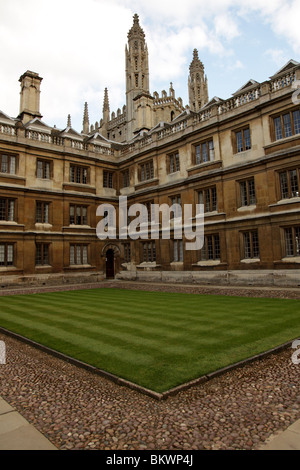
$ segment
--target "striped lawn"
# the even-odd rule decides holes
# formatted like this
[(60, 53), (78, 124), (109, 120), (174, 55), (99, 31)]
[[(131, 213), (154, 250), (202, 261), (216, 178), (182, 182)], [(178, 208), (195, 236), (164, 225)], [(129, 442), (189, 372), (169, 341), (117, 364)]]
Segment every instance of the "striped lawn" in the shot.
[(300, 303), (296, 300), (197, 295), (108, 289), (99, 289), (0, 297), (0, 326), (20, 334), (51, 348), (158, 392), (162, 392), (172, 387), (264, 351), (300, 336)]

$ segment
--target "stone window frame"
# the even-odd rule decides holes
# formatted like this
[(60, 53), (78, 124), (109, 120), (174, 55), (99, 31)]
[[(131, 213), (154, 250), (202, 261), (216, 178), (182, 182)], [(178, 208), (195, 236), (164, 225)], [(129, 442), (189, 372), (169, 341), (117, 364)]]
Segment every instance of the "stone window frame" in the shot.
[[(218, 200), (217, 189), (217, 185), (215, 184), (216, 185), (211, 185), (203, 188), (199, 188), (197, 191), (197, 203), (199, 204), (203, 204), (204, 206), (204, 213), (218, 212)], [(208, 193), (209, 197), (208, 199), (207, 195)], [(201, 192), (202, 194), (202, 200), (201, 197)]]
[(153, 159), (149, 159), (149, 160), (142, 162), (139, 165), (138, 174), (139, 172), (139, 181), (142, 182), (149, 181), (153, 179), (154, 179), (154, 164)]
[[(88, 225), (89, 215), (88, 206), (83, 204), (71, 203), (69, 205), (69, 225)], [(74, 214), (71, 215), (71, 208), (74, 208)], [(77, 218), (80, 217), (80, 219), (81, 223), (77, 223)], [(70, 217), (74, 217), (74, 221), (72, 222)], [(80, 211), (80, 215), (78, 215), (78, 208)], [(84, 215), (84, 210), (86, 211), (86, 215)]]
[(69, 258), (70, 266), (82, 266), (88, 264), (89, 264), (89, 244), (85, 243), (70, 243), (69, 248)]
[(221, 237), (219, 232), (215, 232), (210, 234), (205, 234), (204, 237), (203, 245), (200, 251), (200, 260), (203, 261), (220, 261), (221, 259), (221, 246), (220, 241)]
[(179, 151), (177, 150), (167, 155), (167, 171), (169, 174), (173, 174), (180, 171), (180, 160)]
[[(0, 201), (4, 201), (4, 206), (6, 207), (3, 207), (4, 218), (2, 218), (2, 210), (1, 208), (0, 217), (0, 224), (2, 220), (3, 221), (10, 222), (15, 222), (17, 219), (17, 200), (16, 198), (4, 197), (0, 197)], [(11, 203), (13, 203), (13, 207), (11, 207)], [(12, 215), (11, 213), (12, 210)]]
[[(240, 127), (236, 129), (232, 130), (232, 143), (233, 153), (236, 154), (243, 153), (243, 152), (251, 150), (252, 146), (251, 129), (250, 124), (246, 124), (246, 125)], [(239, 144), (239, 133), (240, 135), (240, 139), (241, 147)], [(248, 136), (246, 136), (246, 132), (250, 132)]]
[(50, 249), (51, 243), (40, 242), (36, 242), (35, 261), (35, 265), (38, 266), (51, 266), (50, 257)]
[[(1, 242), (0, 245), (0, 267), (10, 267), (14, 266), (15, 262), (16, 250), (15, 243), (9, 242)], [(13, 250), (9, 254), (9, 248)], [(10, 262), (10, 256), (12, 253), (12, 259)], [(3, 262), (2, 259), (2, 254), (3, 256)], [(8, 260), (9, 257), (9, 262)]]
[(258, 229), (254, 228), (255, 229), (244, 230), (240, 232), (241, 259), (248, 259), (250, 260), (255, 259), (260, 260), (260, 251), (259, 236)]
[[(293, 136), (300, 135), (300, 107), (293, 107), (293, 108), (271, 115), (270, 118), (271, 140), (275, 142)], [(288, 116), (288, 121), (286, 120), (286, 116)]]
[[(35, 209), (35, 223), (51, 224), (51, 217), (52, 216), (51, 211), (51, 202), (47, 201), (40, 200), (36, 200)], [(39, 210), (39, 205), (41, 206)], [(40, 218), (39, 216), (40, 213)]]
[[(12, 154), (8, 152), (1, 152), (0, 155), (0, 173), (6, 174), (9, 175), (15, 175), (18, 173), (18, 169), (19, 159), (17, 154)], [(5, 172), (5, 165), (7, 165), (7, 169)], [(6, 156), (7, 162), (4, 161), (4, 160)]]
[(38, 157), (36, 160), (36, 178), (49, 180), (53, 178), (53, 161), (51, 160), (45, 159)]
[[(256, 205), (257, 201), (256, 193), (255, 178), (254, 176), (247, 178), (237, 181), (238, 187), (237, 195), (238, 203), (238, 207), (247, 207), (252, 205)], [(243, 192), (243, 185), (245, 190), (244, 195)], [(251, 188), (252, 183), (253, 187)]]
[[(277, 171), (277, 184), (278, 190), (277, 199), (280, 200), (290, 199), (296, 197), (300, 197), (300, 167), (291, 167), (289, 168), (281, 169)], [(296, 172), (296, 186), (294, 181), (293, 183), (291, 172)], [(285, 179), (284, 177), (285, 174)]]
[[(194, 144), (193, 143), (192, 152), (192, 162), (194, 165), (198, 165), (214, 161), (215, 159), (214, 141), (213, 137), (211, 137)], [(206, 149), (206, 154), (204, 151), (205, 147)]]
[[(283, 258), (287, 258), (300, 257), (300, 225), (294, 225), (290, 226), (287, 226), (282, 228), (282, 244)], [(287, 236), (289, 236), (289, 241), (287, 237)]]
[(157, 249), (155, 240), (150, 240), (152, 241), (145, 241), (141, 242), (141, 254), (142, 262), (148, 263), (157, 261)]
[(115, 185), (115, 172), (110, 170), (103, 170), (103, 188), (106, 188), (113, 189)]
[(74, 184), (89, 184), (90, 174), (90, 167), (80, 165), (71, 163), (70, 166), (70, 182)]

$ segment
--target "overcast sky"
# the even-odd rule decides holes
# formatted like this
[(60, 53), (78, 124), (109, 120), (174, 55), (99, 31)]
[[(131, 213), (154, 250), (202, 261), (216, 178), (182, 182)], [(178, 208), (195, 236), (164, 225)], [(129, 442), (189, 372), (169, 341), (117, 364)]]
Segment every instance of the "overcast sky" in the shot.
[(90, 124), (100, 121), (102, 114), (104, 87), (108, 87), (111, 113), (125, 104), (125, 46), (128, 32), (132, 25), (134, 12), (138, 14), (145, 33), (149, 51), (150, 92), (168, 90), (172, 80), (176, 96), (183, 99), (184, 105), (188, 104), (187, 80), (194, 47), (197, 48), (208, 78), (209, 97), (218, 96), (225, 99), (229, 97), (251, 78), (260, 82), (269, 78), (290, 59), (300, 60), (300, 0), (150, 0), (56, 0), (0, 0), (0, 110), (13, 117), (18, 116), (20, 84), (18, 79), (27, 69), (36, 72), (43, 78), (41, 86), (41, 113), (46, 124), (60, 128), (66, 127), (68, 114), (71, 115), (73, 128), (81, 133), (84, 103), (88, 101)]

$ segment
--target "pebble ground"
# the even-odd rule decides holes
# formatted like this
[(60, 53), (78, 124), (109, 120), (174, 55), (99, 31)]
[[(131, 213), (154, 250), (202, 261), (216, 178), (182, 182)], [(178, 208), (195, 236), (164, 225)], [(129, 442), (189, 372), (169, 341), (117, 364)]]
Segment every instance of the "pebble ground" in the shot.
[[(293, 364), (291, 358), (293, 350), (289, 349), (229, 372), (210, 381), (191, 388), (165, 400), (159, 401), (113, 383), (108, 380), (63, 361), (0, 333), (0, 339), (5, 340), (7, 351), (7, 364), (0, 366), (0, 395), (53, 443), (59, 449), (140, 450), (201, 450), (234, 449), (249, 450), (259, 448), (268, 437), (285, 429), (300, 417), (300, 365)], [(296, 290), (264, 290), (264, 296), (300, 298)], [(154, 289), (182, 292), (191, 292), (188, 287), (153, 286)], [(225, 290), (226, 295), (251, 295), (250, 289)], [(213, 288), (190, 287), (195, 294), (208, 289), (210, 294)], [(261, 296), (261, 290), (255, 290), (251, 294)], [(129, 284), (118, 284), (118, 287), (129, 287)], [(132, 288), (146, 288), (135, 284)], [(112, 283), (104, 286), (116, 286)]]

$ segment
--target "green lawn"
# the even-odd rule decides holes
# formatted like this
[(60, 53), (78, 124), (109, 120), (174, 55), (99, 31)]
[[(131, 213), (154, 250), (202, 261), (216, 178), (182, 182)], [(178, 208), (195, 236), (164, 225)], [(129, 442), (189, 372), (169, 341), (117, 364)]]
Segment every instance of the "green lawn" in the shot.
[(271, 348), (300, 336), (300, 303), (296, 300), (165, 293), (109, 289), (99, 289), (0, 297), (0, 326), (20, 334), (61, 352), (158, 392), (162, 392), (172, 387)]

